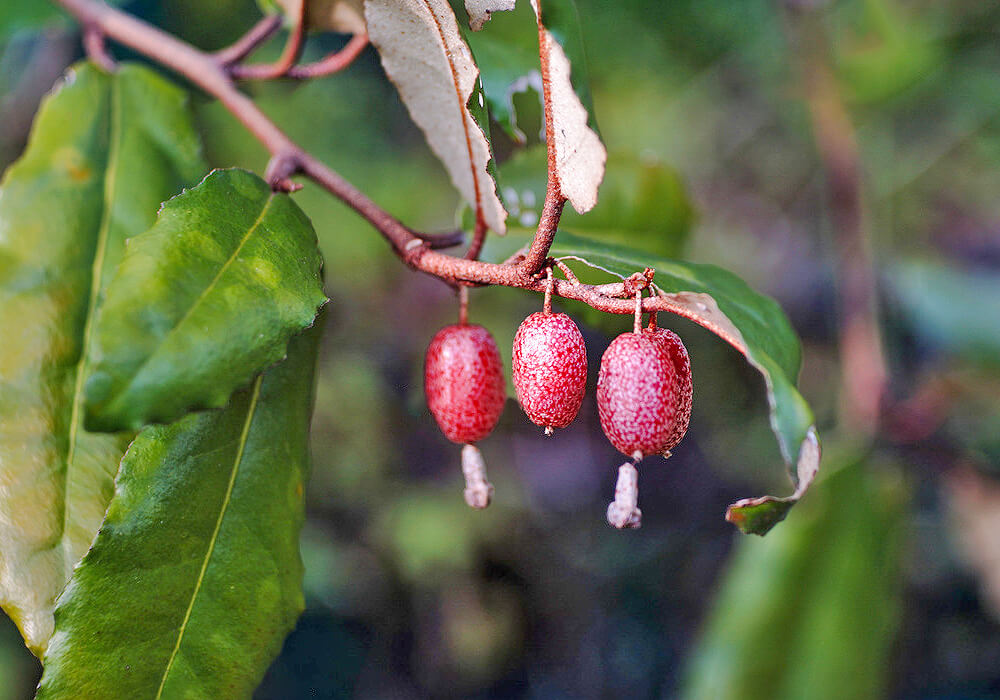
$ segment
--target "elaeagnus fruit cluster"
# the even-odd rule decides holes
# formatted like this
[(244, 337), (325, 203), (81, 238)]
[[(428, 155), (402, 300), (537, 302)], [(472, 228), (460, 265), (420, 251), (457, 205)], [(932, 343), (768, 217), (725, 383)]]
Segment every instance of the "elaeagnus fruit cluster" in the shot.
[[(634, 330), (620, 335), (609, 345), (601, 360), (596, 390), (597, 405), (601, 428), (613, 446), (630, 459), (619, 467), (615, 496), (607, 511), (608, 522), (616, 528), (637, 528), (641, 521), (637, 490), (639, 461), (650, 455), (668, 456), (687, 431), (692, 405), (692, 377), (688, 354), (679, 337), (668, 329), (655, 327), (655, 314), (646, 329), (640, 329), (638, 304)], [(494, 489), (487, 480), (483, 459), (475, 444), (490, 434), (499, 420), (505, 401), (505, 384), (502, 361), (494, 338), (484, 327), (464, 322), (442, 328), (434, 337), (427, 351), (424, 376), (427, 404), (446, 438), (463, 446), (462, 465), (466, 480), (465, 501), (475, 509), (488, 506)], [(579, 412), (586, 393), (587, 361), (585, 342), (577, 324), (565, 313), (553, 313), (550, 307), (551, 283), (543, 311), (529, 316), (520, 324), (513, 342), (512, 357), (513, 381), (519, 403), (530, 420), (551, 435), (556, 428), (567, 428)]]

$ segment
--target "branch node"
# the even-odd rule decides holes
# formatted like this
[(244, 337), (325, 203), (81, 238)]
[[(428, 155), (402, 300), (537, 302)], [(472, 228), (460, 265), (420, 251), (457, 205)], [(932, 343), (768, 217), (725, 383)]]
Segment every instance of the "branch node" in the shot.
[(580, 285), (581, 283), (572, 270), (562, 261), (557, 259), (553, 259), (553, 264), (557, 266), (571, 284), (576, 285)]
[(302, 185), (292, 181), (291, 177), (301, 171), (301, 154), (295, 151), (288, 151), (275, 154), (270, 160), (266, 168), (264, 178), (274, 192), (293, 192), (302, 189)]

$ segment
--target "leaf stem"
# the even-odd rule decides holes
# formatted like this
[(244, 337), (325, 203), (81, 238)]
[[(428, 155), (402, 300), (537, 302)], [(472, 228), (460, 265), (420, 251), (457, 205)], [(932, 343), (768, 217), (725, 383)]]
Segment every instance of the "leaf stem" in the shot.
[(329, 54), (321, 60), (315, 62), (292, 66), (287, 72), (284, 77), (295, 79), (310, 79), (334, 74), (350, 66), (368, 45), (369, 41), (367, 34), (355, 34), (343, 48), (338, 51)]
[(216, 52), (213, 57), (223, 66), (229, 66), (243, 60), (278, 31), (282, 25), (283, 19), (280, 14), (270, 14), (260, 20), (245, 34), (233, 44)]
[(236, 63), (228, 65), (228, 72), (232, 78), (242, 80), (248, 79), (259, 80), (266, 80), (278, 78), (287, 74), (297, 63), (302, 51), (307, 28), (306, 9), (306, 2), (303, 0), (299, 5), (298, 11), (281, 56), (273, 64), (261, 64), (243, 65)]

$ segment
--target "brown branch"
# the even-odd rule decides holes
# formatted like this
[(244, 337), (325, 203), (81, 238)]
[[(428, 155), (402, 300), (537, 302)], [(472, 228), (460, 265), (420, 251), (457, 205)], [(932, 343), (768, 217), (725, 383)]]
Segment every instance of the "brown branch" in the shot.
[(471, 260), (477, 260), (482, 250), (488, 229), (482, 217), (477, 216), (474, 233), (473, 240), (465, 254), (465, 258)]
[(367, 46), (369, 42), (368, 36), (364, 34), (358, 34), (353, 36), (343, 48), (316, 62), (293, 66), (287, 72), (284, 77), (295, 79), (308, 79), (327, 76), (338, 72), (350, 66)]
[(527, 274), (535, 274), (543, 268), (554, 238), (566, 200), (562, 194), (557, 167), (557, 159), (554, 134), (555, 130), (551, 86), (549, 36), (539, 17), (538, 25), (540, 68), (542, 80), (545, 130), (547, 154), (547, 183), (545, 199), (534, 238), (520, 265)]
[(248, 56), (258, 47), (276, 33), (283, 23), (283, 16), (279, 14), (272, 14), (261, 19), (245, 34), (230, 46), (215, 52), (214, 57), (222, 66), (228, 66), (240, 62)]
[[(450, 284), (503, 285), (544, 293), (548, 282), (536, 273), (545, 266), (545, 255), (536, 269), (518, 257), (507, 263), (497, 264), (462, 258), (438, 252), (435, 248), (458, 242), (457, 232), (435, 237), (414, 232), (378, 205), (339, 174), (297, 145), (259, 109), (251, 99), (239, 91), (216, 56), (202, 52), (171, 35), (115, 8), (94, 0), (56, 0), (84, 25), (95, 27), (105, 36), (129, 47), (181, 75), (219, 101), (273, 154), (266, 173), (270, 183), (280, 189), (292, 187), (291, 177), (298, 174), (306, 176), (351, 207), (382, 235), (401, 259), (411, 268), (437, 277)], [(598, 310), (618, 314), (634, 314), (635, 300), (608, 295), (601, 288), (581, 284), (575, 280), (553, 280), (552, 293), (563, 298), (581, 301)], [(642, 312), (668, 311), (701, 322), (689, 311), (667, 297), (653, 296), (641, 299)], [(551, 224), (551, 231), (540, 226), (542, 238), (554, 232), (562, 202), (555, 198), (548, 198), (543, 215)], [(624, 292), (624, 285), (613, 285), (615, 292)]]
[(306, 2), (303, 0), (300, 4), (293, 26), (281, 55), (278, 60), (271, 64), (253, 64), (249, 65), (233, 64), (228, 66), (229, 75), (234, 79), (241, 80), (269, 80), (279, 78), (288, 73), (297, 63), (302, 51), (307, 27), (306, 14)]

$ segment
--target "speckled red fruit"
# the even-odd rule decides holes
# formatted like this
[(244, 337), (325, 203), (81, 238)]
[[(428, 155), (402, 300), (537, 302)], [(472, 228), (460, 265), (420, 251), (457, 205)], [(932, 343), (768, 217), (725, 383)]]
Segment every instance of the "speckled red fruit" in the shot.
[(563, 428), (569, 425), (577, 415), (585, 394), (587, 367), (585, 343), (579, 329), (570, 317), (562, 313), (534, 313), (521, 323), (513, 342), (513, 379), (519, 402), (531, 421), (546, 428)]
[(597, 385), (597, 402), (601, 426), (611, 443), (626, 456), (662, 453), (673, 435), (679, 402), (674, 390), (676, 380), (674, 365), (663, 344), (652, 339), (649, 334), (624, 333), (614, 340), (603, 355)]
[(680, 338), (670, 330), (662, 328), (643, 331), (646, 335), (662, 345), (670, 357), (674, 367), (675, 382), (673, 392), (677, 398), (676, 413), (673, 425), (673, 430), (663, 450), (671, 450), (682, 440), (688, 428), (692, 406), (693, 392), (692, 377), (689, 357), (687, 351)]
[(445, 326), (435, 335), (428, 348), (425, 363), (425, 390), (428, 406), (445, 436), (455, 443), (474, 443), (489, 435), (497, 423), (502, 412), (506, 396), (502, 364), (496, 342), (490, 333), (482, 326), (467, 324)]

